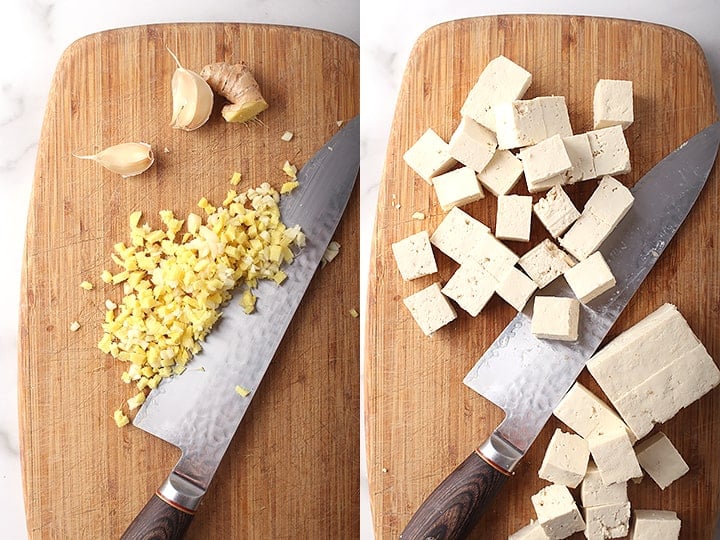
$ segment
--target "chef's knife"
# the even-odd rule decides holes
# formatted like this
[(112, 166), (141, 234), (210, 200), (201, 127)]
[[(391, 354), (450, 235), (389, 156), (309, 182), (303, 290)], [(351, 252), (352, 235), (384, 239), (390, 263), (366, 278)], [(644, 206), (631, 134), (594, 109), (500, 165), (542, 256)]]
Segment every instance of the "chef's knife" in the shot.
[[(411, 519), (401, 535), (402, 540), (456, 539), (465, 537), (486, 509), (544, 426), (556, 406), (569, 389), (685, 219), (700, 193), (712, 169), (720, 142), (720, 121), (710, 126), (679, 147), (648, 172), (632, 189), (635, 200), (628, 213), (600, 249), (616, 278), (617, 286), (581, 308), (578, 340), (572, 343), (537, 339), (530, 332), (532, 300), (523, 313), (519, 313), (478, 361), (464, 379), (465, 384), (504, 410), (506, 417), (486, 440), (431, 493)], [(574, 297), (565, 280), (559, 279), (541, 291), (543, 295)]]
[[(123, 539), (182, 538), (230, 442), (252, 399), (340, 221), (359, 172), (359, 117), (356, 117), (319, 150), (298, 173), (299, 187), (280, 200), (281, 219), (289, 226), (299, 225), (308, 240), (287, 270), (287, 278), (281, 286), (262, 280), (257, 287), (258, 311), (248, 316), (235, 296), (223, 309), (223, 316), (206, 339), (203, 349), (192, 361), (203, 370), (191, 370), (165, 381), (151, 393), (133, 421), (134, 425), (180, 448), (181, 458), (168, 477), (124, 533)], [(246, 398), (235, 391), (236, 384), (251, 391)]]

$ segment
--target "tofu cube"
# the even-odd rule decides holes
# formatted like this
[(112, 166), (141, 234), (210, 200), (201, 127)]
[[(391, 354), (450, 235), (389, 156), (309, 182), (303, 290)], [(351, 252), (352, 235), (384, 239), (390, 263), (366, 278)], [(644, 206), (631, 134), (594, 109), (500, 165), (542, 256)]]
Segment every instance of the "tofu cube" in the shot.
[(475, 261), (494, 277), (497, 282), (501, 282), (507, 275), (518, 261), (518, 256), (510, 249), (497, 239), (491, 234), (486, 234), (480, 236), (470, 249), (469, 258)]
[(541, 527), (547, 536), (553, 539), (562, 539), (584, 530), (585, 524), (574, 500), (571, 494), (566, 486), (553, 484), (545, 487), (536, 494), (530, 497)]
[(629, 80), (618, 80), (600, 79), (595, 85), (593, 100), (593, 107), (594, 129), (598, 129), (618, 125), (624, 130), (633, 123), (634, 118), (633, 107), (633, 83)]
[(672, 511), (654, 510), (634, 510), (634, 523), (630, 532), (629, 540), (678, 540), (681, 527), (681, 522), (676, 513)]
[(592, 507), (627, 503), (629, 499), (627, 493), (627, 482), (618, 482), (614, 484), (608, 485), (603, 482), (597, 467), (591, 459), (586, 474), (580, 486), (580, 496), (582, 507)]
[(580, 216), (580, 212), (576, 208), (567, 194), (560, 186), (554, 186), (550, 191), (533, 206), (534, 213), (552, 236), (556, 238), (566, 231)]
[(437, 272), (437, 267), (427, 231), (422, 231), (405, 238), (398, 242), (392, 244), (392, 250), (397, 263), (398, 268), (404, 280), (411, 280)]
[(578, 336), (579, 302), (573, 298), (536, 296), (531, 323), (531, 331), (537, 338), (567, 341), (576, 341)]
[(616, 428), (605, 431), (599, 431), (592, 434), (587, 440), (590, 452), (598, 469), (603, 482), (608, 485), (620, 482), (625, 482), (630, 479), (642, 476), (642, 472), (633, 449), (631, 441), (626, 430), (621, 428)]
[(456, 206), (462, 206), (483, 198), (484, 194), (474, 171), (469, 167), (463, 167), (435, 177), (432, 180), (441, 208), (446, 212)]
[(519, 312), (523, 310), (529, 299), (537, 288), (535, 282), (518, 269), (513, 266), (507, 274), (504, 279), (500, 281), (496, 289), (496, 293)]
[(585, 304), (614, 287), (616, 283), (615, 278), (601, 253), (597, 251), (574, 266), (565, 271), (564, 275), (567, 282), (580, 302)]
[(571, 162), (562, 139), (558, 134), (542, 141), (535, 145), (523, 148), (519, 153), (519, 157), (522, 162), (526, 181), (529, 188), (548, 179), (561, 174), (569, 170), (573, 166)]
[(588, 444), (583, 438), (575, 434), (562, 432), (560, 429), (556, 429), (549, 443), (538, 474), (539, 477), (555, 484), (559, 484), (574, 488), (578, 486), (583, 479), (587, 470), (589, 455)]
[(478, 173), (477, 177), (483, 186), (489, 190), (495, 196), (505, 195), (511, 191), (517, 183), (523, 172), (522, 162), (509, 150), (497, 150), (490, 161), (483, 170)]
[(547, 138), (541, 102), (534, 100), (519, 100), (495, 104), (495, 116), (497, 141), (499, 149), (513, 149), (537, 144)]
[(432, 185), (432, 178), (450, 170), (458, 163), (450, 156), (448, 144), (432, 129), (428, 129), (405, 153), (403, 156), (404, 161), (422, 178), (428, 183)]
[(474, 317), (479, 314), (493, 295), (498, 283), (496, 279), (481, 265), (473, 260), (466, 260), (458, 269), (443, 288), (442, 293), (452, 299), (464, 310)]
[(519, 260), (519, 264), (532, 280), (537, 284), (538, 288), (542, 289), (568, 270), (575, 264), (571, 257), (559, 248), (549, 239), (545, 239), (544, 241), (537, 245), (522, 256)]
[(634, 198), (629, 189), (616, 179), (607, 175), (602, 177), (596, 189), (586, 203), (584, 210), (588, 210), (607, 224), (608, 224), (613, 230), (627, 213), (634, 202)]
[(572, 136), (572, 131), (565, 97), (561, 96), (542, 96), (533, 99), (541, 105), (543, 121), (545, 129), (545, 138), (551, 137), (557, 135), (563, 138)]
[(437, 282), (428, 287), (404, 299), (404, 303), (425, 335), (429, 336), (439, 329), (458, 317), (454, 309), (446, 297), (442, 294), (440, 286)]
[(460, 111), (462, 116), (469, 117), (490, 130), (495, 131), (495, 119), (494, 106), (498, 103), (516, 100), (523, 96), (531, 83), (532, 77), (530, 73), (504, 56), (499, 56), (489, 62), (479, 77), (476, 83), (469, 93)]
[(663, 490), (689, 471), (689, 467), (672, 443), (663, 432), (659, 432), (640, 443), (635, 448), (638, 461), (641, 467), (658, 485)]
[(481, 172), (491, 160), (497, 147), (497, 141), (494, 133), (468, 117), (463, 117), (449, 142), (449, 147), (450, 155), (457, 161), (477, 172)]
[(481, 222), (475, 219), (465, 212), (457, 207), (453, 207), (446, 215), (443, 220), (430, 237), (430, 242), (442, 252), (460, 264), (467, 258), (469, 251), (469, 245), (471, 245), (482, 235), (490, 232), (489, 228)]
[(586, 525), (585, 536), (588, 540), (601, 540), (615, 538), (623, 538), (627, 536), (629, 530), (631, 511), (631, 506), (629, 502), (623, 502), (601, 506), (597, 506), (584, 508), (584, 516)]
[(604, 222), (591, 212), (583, 212), (581, 215), (564, 235), (557, 240), (561, 246), (578, 260), (582, 260), (587, 258), (599, 248), (612, 231), (610, 225)]
[(532, 191), (539, 191), (545, 189), (549, 186), (556, 185), (572, 184), (583, 181), (589, 180), (597, 177), (594, 165), (594, 161), (589, 139), (586, 133), (563, 138), (563, 143), (572, 164), (571, 168), (563, 173), (537, 184), (533, 184)]
[(535, 521), (531, 521), (528, 525), (509, 535), (508, 540), (548, 540), (549, 537), (546, 535), (539, 522)]
[(623, 130), (621, 126), (613, 126), (592, 131), (587, 133), (593, 156), (593, 161), (596, 174), (598, 177), (606, 175), (623, 174), (630, 172), (631, 168), (629, 150), (624, 135)]
[(501, 195), (498, 199), (495, 236), (499, 239), (528, 242), (530, 239), (530, 235), (532, 212), (532, 197), (519, 195)]

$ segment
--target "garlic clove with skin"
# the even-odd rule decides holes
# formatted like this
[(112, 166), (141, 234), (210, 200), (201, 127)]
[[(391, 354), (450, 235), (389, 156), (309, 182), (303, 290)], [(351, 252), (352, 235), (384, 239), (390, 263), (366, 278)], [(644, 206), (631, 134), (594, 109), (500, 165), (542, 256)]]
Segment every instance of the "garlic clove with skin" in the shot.
[(168, 51), (175, 61), (177, 66), (172, 78), (171, 86), (173, 103), (173, 110), (171, 122), (171, 127), (188, 131), (195, 130), (206, 123), (212, 111), (214, 98), (213, 91), (205, 80), (198, 74), (183, 67), (173, 52), (169, 48)]
[(150, 144), (140, 142), (132, 142), (128, 143), (123, 143), (109, 147), (94, 155), (75, 155), (75, 158), (95, 161), (107, 169), (120, 175), (125, 178), (138, 175), (150, 168), (154, 162), (154, 155)]

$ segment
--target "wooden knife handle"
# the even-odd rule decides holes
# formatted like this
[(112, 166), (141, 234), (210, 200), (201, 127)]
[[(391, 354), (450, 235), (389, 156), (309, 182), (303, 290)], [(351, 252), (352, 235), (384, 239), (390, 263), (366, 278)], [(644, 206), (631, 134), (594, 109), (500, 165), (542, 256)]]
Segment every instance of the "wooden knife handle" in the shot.
[(508, 478), (508, 474), (491, 465), (476, 452), (474, 452), (447, 477), (440, 484), (421, 505), (400, 535), (401, 540), (448, 540), (465, 538), (488, 507)]
[(183, 538), (192, 520), (194, 515), (168, 503), (155, 493), (123, 534), (120, 540), (178, 540)]

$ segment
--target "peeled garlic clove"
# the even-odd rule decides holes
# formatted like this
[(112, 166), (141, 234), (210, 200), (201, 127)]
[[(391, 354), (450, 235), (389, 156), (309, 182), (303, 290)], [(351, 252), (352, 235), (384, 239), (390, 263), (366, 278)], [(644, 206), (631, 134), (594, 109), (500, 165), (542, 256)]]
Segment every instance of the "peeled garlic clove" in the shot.
[(173, 111), (171, 123), (171, 127), (188, 131), (195, 130), (207, 122), (212, 111), (214, 96), (212, 90), (206, 81), (196, 73), (183, 67), (173, 52), (168, 50), (178, 66), (173, 74), (171, 86), (173, 101)]
[(109, 147), (94, 155), (80, 156), (76, 155), (75, 157), (82, 159), (92, 160), (97, 162), (107, 169), (120, 175), (125, 178), (141, 174), (147, 170), (154, 162), (154, 156), (150, 144), (139, 142), (140, 143), (132, 142), (130, 143), (123, 143)]

